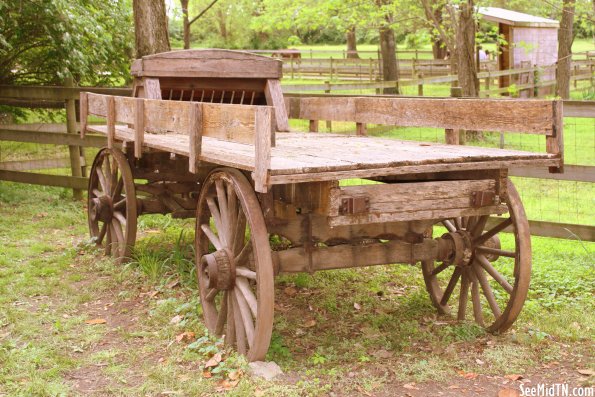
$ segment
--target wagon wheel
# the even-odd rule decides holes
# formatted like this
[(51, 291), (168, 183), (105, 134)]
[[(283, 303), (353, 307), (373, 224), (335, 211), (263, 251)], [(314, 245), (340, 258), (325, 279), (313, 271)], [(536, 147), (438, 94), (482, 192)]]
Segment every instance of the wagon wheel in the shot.
[(241, 173), (234, 169), (215, 170), (204, 182), (197, 205), (195, 249), (201, 301), (206, 325), (210, 332), (216, 335), (225, 335), (225, 344), (235, 347), (251, 361), (263, 360), (269, 347), (273, 322), (274, 298), (273, 266), (267, 231), (260, 206), (252, 187)]
[[(437, 266), (433, 261), (422, 262), (422, 269), (426, 286), (433, 304), (441, 314), (449, 313), (449, 301), (458, 306), (457, 311), (457, 320), (464, 320), (469, 307), (472, 307), (473, 317), (478, 324), (485, 326), (488, 332), (503, 332), (513, 324), (521, 310), (527, 295), (529, 285), (531, 268), (531, 248), (529, 226), (519, 195), (512, 183), (508, 179), (506, 196), (501, 199), (506, 202), (509, 212), (494, 223), (488, 221), (488, 216), (447, 219), (441, 223), (450, 231), (446, 237), (452, 239), (456, 248), (454, 257)], [(499, 238), (498, 233), (508, 227), (512, 228), (512, 235)]]
[(137, 209), (134, 182), (130, 167), (124, 154), (117, 149), (104, 148), (95, 157), (91, 171), (88, 188), (88, 218), (90, 233), (96, 244), (105, 248), (106, 255), (112, 255), (120, 264), (129, 257), (136, 238), (137, 222)]

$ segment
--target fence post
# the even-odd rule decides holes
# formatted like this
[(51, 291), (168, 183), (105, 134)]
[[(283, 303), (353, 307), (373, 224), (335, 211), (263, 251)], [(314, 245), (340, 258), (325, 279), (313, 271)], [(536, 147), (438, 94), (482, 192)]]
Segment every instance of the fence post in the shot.
[(293, 56), (290, 56), (290, 69), (291, 79), (294, 79), (294, 65)]
[[(325, 92), (326, 94), (330, 94), (331, 92), (331, 88), (330, 81), (325, 81), (324, 83), (326, 87)], [(332, 132), (332, 124), (330, 120), (327, 120), (326, 122), (326, 126), (329, 132)]]
[(423, 73), (419, 72), (417, 78), (418, 76), (419, 81), (418, 84), (418, 96), (422, 96), (424, 95), (423, 90)]
[[(69, 153), (71, 168), (71, 174), (75, 177), (83, 177), (83, 169), (81, 165), (81, 160), (84, 156), (81, 146), (69, 146)], [(76, 117), (75, 99), (70, 98), (65, 100), (66, 120), (67, 133), (73, 134), (77, 134)], [(80, 201), (83, 197), (83, 191), (79, 189), (73, 189), (73, 198)], [(66, 87), (73, 88), (74, 86), (74, 82), (72, 77), (67, 77), (64, 82)]]
[(369, 79), (371, 83), (373, 80), (373, 63), (372, 58), (369, 58)]
[[(464, 132), (458, 129), (445, 129), (445, 140), (446, 144), (450, 144), (455, 145), (464, 144)], [(462, 97), (462, 91), (461, 87), (451, 87), (451, 97)], [(463, 134), (460, 133), (463, 132)]]
[(486, 93), (485, 94), (486, 98), (489, 98), (490, 94), (489, 93), (491, 82), (491, 76), (489, 70), (487, 72), (488, 74), (485, 80), (485, 89)]
[(331, 55), (330, 60), (330, 75), (329, 79), (332, 80), (333, 78), (333, 59)]

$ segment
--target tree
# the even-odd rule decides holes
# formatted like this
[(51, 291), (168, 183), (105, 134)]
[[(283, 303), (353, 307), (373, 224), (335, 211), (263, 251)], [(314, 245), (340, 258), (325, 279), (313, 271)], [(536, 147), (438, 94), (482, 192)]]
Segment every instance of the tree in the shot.
[(190, 29), (191, 25), (203, 16), (218, 0), (213, 0), (195, 17), (191, 21), (189, 18), (189, 0), (180, 0), (181, 2), (183, 18), (183, 33), (184, 49), (190, 49)]
[(146, 55), (169, 51), (171, 50), (168, 33), (168, 23), (164, 0), (133, 0), (133, 7), (135, 31), (136, 57), (139, 58)]
[(571, 49), (574, 37), (573, 36), (573, 26), (575, 6), (575, 0), (563, 0), (562, 17), (561, 15), (560, 27), (558, 31), (558, 58), (556, 72), (556, 94), (564, 99), (568, 99), (570, 94), (570, 76), (572, 51)]
[(474, 4), (473, 0), (469, 0), (459, 4), (458, 16), (455, 20), (456, 44), (457, 73), (460, 87), (461, 87), (463, 96), (474, 97), (479, 96), (479, 81), (477, 77), (477, 72), (475, 50), (475, 41), (476, 23), (474, 15)]
[(129, 2), (124, 0), (87, 0), (83, 2), (60, 0), (2, 0), (0, 4), (0, 78), (0, 84), (62, 84), (65, 78), (74, 77), (77, 83), (88, 85), (114, 84), (128, 79), (130, 63), (132, 56), (132, 16)]

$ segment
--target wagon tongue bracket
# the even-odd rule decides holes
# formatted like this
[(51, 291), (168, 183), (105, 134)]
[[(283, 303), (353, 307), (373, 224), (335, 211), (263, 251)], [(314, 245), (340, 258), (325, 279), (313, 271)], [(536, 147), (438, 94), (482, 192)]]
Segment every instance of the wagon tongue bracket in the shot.
[(208, 275), (208, 287), (217, 289), (218, 290), (230, 290), (235, 284), (235, 265), (231, 257), (232, 257), (226, 249), (221, 249), (209, 254), (203, 255), (200, 262), (201, 264), (202, 271)]

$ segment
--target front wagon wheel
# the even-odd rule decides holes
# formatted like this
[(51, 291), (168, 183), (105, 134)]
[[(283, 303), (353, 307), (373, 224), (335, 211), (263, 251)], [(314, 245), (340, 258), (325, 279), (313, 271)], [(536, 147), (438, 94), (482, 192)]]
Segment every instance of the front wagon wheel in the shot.
[[(451, 306), (456, 311), (458, 320), (465, 320), (468, 311), (472, 311), (474, 320), (480, 325), (486, 327), (488, 332), (497, 333), (505, 331), (510, 328), (520, 313), (528, 292), (531, 269), (531, 247), (529, 226), (525, 212), (519, 196), (512, 182), (508, 179), (506, 196), (502, 198), (508, 208), (508, 215), (491, 219), (487, 216), (453, 218), (441, 221), (452, 239), (458, 240), (458, 246), (462, 247), (457, 258), (437, 265), (434, 261), (422, 261), (422, 269), (426, 286), (433, 304), (441, 314), (451, 313)], [(511, 234), (498, 235), (506, 229), (511, 230)]]
[(104, 247), (106, 255), (112, 255), (117, 262), (121, 263), (129, 259), (136, 238), (137, 224), (137, 208), (135, 187), (130, 166), (125, 156), (119, 149), (103, 148), (95, 157), (89, 178), (88, 193), (88, 221), (91, 238), (99, 246)]
[(214, 170), (203, 184), (197, 206), (195, 251), (201, 303), (206, 325), (210, 332), (218, 336), (225, 335), (225, 343), (234, 347), (250, 361), (264, 360), (270, 342), (273, 323), (274, 299), (273, 264), (266, 226), (261, 208), (253, 189), (243, 174), (234, 169)]

